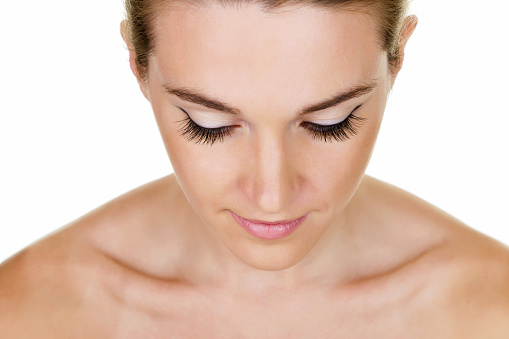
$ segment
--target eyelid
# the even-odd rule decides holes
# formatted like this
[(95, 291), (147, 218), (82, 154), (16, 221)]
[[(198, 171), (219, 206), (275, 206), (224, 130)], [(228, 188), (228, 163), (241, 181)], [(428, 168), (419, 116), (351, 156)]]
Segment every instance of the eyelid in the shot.
[[(233, 125), (231, 119), (220, 119), (213, 121), (211, 120), (207, 122), (212, 124), (208, 126), (202, 122), (201, 124), (200, 122), (200, 118), (195, 116), (201, 114), (199, 113), (189, 114), (186, 110), (178, 106), (175, 106), (178, 108), (187, 115), (187, 117), (193, 121), (196, 125), (205, 129), (218, 129), (231, 126)], [(213, 114), (217, 116), (217, 113), (209, 113)], [(208, 113), (201, 113), (207, 115), (208, 115)]]
[[(336, 125), (341, 123), (347, 119), (363, 105), (364, 104), (359, 104), (348, 114), (345, 116), (341, 118), (332, 119), (312, 119), (306, 120), (306, 122), (314, 125), (321, 126), (329, 126)], [(316, 120), (317, 120), (322, 123), (320, 123), (316, 122)], [(323, 123), (324, 121), (329, 123)]]
[(349, 114), (346, 119), (341, 122), (337, 124), (331, 125), (320, 125), (308, 122), (304, 122), (301, 126), (309, 131), (313, 139), (319, 139), (325, 142), (335, 141), (339, 141), (343, 142), (347, 140), (356, 135), (366, 120), (367, 119), (358, 116), (354, 114)]
[(190, 141), (193, 141), (197, 144), (203, 144), (212, 145), (217, 142), (222, 142), (226, 137), (230, 136), (235, 128), (234, 126), (228, 126), (216, 128), (208, 128), (202, 127), (194, 122), (190, 117), (185, 110), (181, 109), (187, 116), (187, 118), (177, 122), (181, 123), (180, 127), (178, 131), (180, 135), (184, 137)]
[[(325, 121), (330, 121), (328, 122), (330, 123), (319, 123), (305, 120), (307, 121), (304, 122), (317, 126), (323, 126), (323, 127), (336, 125), (341, 123), (345, 121), (347, 119), (364, 104), (359, 104), (347, 115), (345, 117), (338, 121), (330, 122), (333, 119), (322, 119), (322, 122)], [(200, 127), (204, 129), (213, 130), (220, 130), (221, 128), (225, 128), (232, 127), (232, 124), (228, 124), (217, 126), (212, 127), (204, 126), (200, 124), (196, 121), (196, 119), (191, 118), (191, 117), (187, 111), (181, 107), (177, 106), (175, 107), (179, 108), (183, 113), (185, 113), (190, 120), (195, 124)]]

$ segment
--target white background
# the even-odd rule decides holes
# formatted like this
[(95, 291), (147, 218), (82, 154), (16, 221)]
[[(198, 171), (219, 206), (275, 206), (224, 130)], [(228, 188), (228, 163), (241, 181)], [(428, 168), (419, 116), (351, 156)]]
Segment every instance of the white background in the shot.
[[(87, 1), (56, 0), (46, 1), (27, 0), (23, 1), (3, 1), (0, 25), (0, 261), (36, 240), (128, 190), (169, 173), (171, 169), (148, 104), (140, 93), (128, 65), (128, 57), (119, 33), (119, 23), (123, 16), (122, 1), (91, 0)], [(384, 123), (368, 174), (397, 185), (429, 201), (480, 231), (509, 245), (508, 197), (509, 95), (509, 58), (507, 14), (509, 7), (504, 1), (434, 0), (415, 0), (411, 11), (420, 17), (418, 29), (408, 45), (406, 61), (388, 105)]]

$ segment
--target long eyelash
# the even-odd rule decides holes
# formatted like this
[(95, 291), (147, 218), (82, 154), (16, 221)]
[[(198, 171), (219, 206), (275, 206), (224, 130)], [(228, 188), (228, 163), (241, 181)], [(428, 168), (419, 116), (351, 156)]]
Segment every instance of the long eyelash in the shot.
[(231, 135), (235, 127), (233, 126), (228, 126), (216, 128), (205, 128), (196, 124), (189, 116), (178, 122), (186, 124), (178, 130), (181, 135), (186, 138), (190, 141), (194, 140), (196, 144), (207, 144), (211, 145), (218, 141), (221, 142), (225, 139), (224, 138)]
[[(303, 121), (302, 126), (308, 130), (314, 139), (321, 139), (326, 142), (333, 141), (346, 141), (351, 137), (356, 135), (366, 120), (365, 118), (359, 117), (353, 114), (359, 105), (345, 120), (337, 124), (331, 125), (321, 125)], [(216, 128), (206, 128), (198, 125), (190, 118), (186, 111), (182, 110), (187, 116), (186, 118), (177, 122), (186, 123), (177, 131), (184, 137), (190, 141), (194, 140), (196, 144), (207, 144), (212, 145), (216, 142), (223, 142), (224, 138), (230, 136), (235, 128), (235, 126), (227, 126)]]
[(314, 139), (321, 139), (326, 142), (333, 141), (346, 141), (351, 137), (356, 135), (359, 130), (364, 123), (366, 119), (355, 115), (354, 116), (352, 112), (346, 119), (341, 122), (337, 124), (331, 125), (320, 125), (308, 122), (304, 122), (302, 125), (309, 131)]

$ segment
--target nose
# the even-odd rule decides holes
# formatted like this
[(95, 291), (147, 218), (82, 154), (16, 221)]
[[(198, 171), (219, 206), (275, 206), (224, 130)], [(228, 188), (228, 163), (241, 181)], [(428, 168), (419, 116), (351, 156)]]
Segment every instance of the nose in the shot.
[(250, 172), (247, 186), (248, 190), (248, 194), (253, 201), (260, 212), (265, 215), (289, 216), (287, 208), (292, 199), (297, 195), (300, 186), (298, 170), (296, 166), (298, 159), (282, 138), (273, 136), (266, 136), (258, 139), (250, 160)]

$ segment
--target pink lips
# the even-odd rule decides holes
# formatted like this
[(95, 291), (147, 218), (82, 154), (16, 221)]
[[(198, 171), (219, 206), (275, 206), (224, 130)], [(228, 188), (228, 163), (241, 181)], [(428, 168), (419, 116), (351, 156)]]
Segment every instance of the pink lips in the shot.
[(272, 240), (283, 238), (289, 235), (299, 227), (306, 218), (307, 214), (300, 218), (295, 220), (290, 221), (272, 222), (267, 222), (251, 220), (246, 219), (241, 217), (230, 211), (233, 217), (241, 227), (242, 227), (250, 234), (255, 237), (263, 239)]

